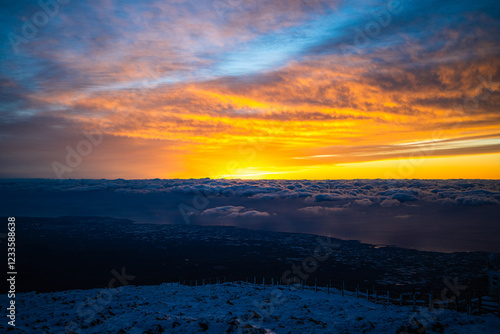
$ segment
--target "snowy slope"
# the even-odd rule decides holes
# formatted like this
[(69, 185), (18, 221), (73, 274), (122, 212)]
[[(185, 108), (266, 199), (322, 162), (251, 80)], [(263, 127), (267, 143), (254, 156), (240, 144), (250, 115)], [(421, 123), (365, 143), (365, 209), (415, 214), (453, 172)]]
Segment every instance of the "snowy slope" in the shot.
[[(363, 333), (398, 333), (400, 329), (418, 325), (413, 318), (425, 326), (427, 333), (498, 333), (500, 318), (493, 315), (474, 316), (443, 310), (431, 312), (424, 308), (414, 313), (410, 307), (376, 304), (351, 295), (343, 297), (336, 290), (328, 295), (325, 289), (300, 291), (285, 287), (258, 286), (228, 283), (195, 287), (164, 284), (157, 286), (127, 286), (113, 289), (74, 290), (52, 293), (24, 293), (15, 295), (18, 313), (15, 332), (30, 333), (127, 333), (135, 334), (150, 333)], [(0, 332), (6, 331), (6, 323), (2, 322)], [(5, 294), (2, 299), (2, 308), (6, 306)]]

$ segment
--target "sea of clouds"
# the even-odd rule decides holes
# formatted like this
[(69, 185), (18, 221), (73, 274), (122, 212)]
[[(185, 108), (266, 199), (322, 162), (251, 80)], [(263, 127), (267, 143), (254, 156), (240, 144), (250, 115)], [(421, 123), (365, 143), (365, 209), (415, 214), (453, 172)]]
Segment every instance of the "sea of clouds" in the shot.
[(277, 199), (302, 199), (307, 203), (342, 201), (349, 200), (352, 205), (366, 206), (377, 205), (383, 207), (391, 207), (410, 202), (437, 202), (443, 205), (474, 206), (489, 205), (500, 205), (500, 181), (492, 180), (339, 180), (249, 180), (210, 179), (169, 179), (127, 180), (121, 179), (111, 180), (99, 179), (59, 180), (37, 179), (9, 180), (0, 180), (0, 189), (14, 191), (64, 191), (71, 192), (108, 191), (143, 194), (154, 193), (162, 193), (202, 195), (208, 197), (242, 197), (252, 199), (270, 200)]
[(0, 215), (21, 217), (98, 216), (130, 219), (137, 223), (219, 225), (285, 232), (306, 233), (358, 240), (369, 243), (394, 245), (425, 250), (450, 251), (472, 251), (479, 250), (500, 252), (500, 226), (497, 221), (500, 214), (500, 180), (270, 180), (190, 179), (109, 180), (81, 179), (56, 180), (46, 179), (0, 179)]

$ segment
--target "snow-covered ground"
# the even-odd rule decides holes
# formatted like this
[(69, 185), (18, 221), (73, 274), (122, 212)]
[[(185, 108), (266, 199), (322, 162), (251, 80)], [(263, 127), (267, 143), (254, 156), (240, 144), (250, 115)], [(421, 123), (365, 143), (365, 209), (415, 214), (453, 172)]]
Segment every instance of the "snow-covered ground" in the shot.
[[(447, 310), (430, 310), (423, 308), (414, 312), (411, 307), (377, 304), (350, 295), (342, 297), (335, 289), (329, 295), (325, 289), (300, 291), (292, 288), (226, 283), (227, 284), (191, 287), (174, 284), (164, 284), (157, 286), (128, 286), (112, 289), (73, 290), (53, 293), (21, 293), (16, 295), (17, 314), (15, 332), (30, 333), (126, 333), (134, 334), (153, 333), (304, 333), (405, 333), (425, 333), (419, 328), (425, 327), (426, 333), (497, 333), (500, 328), (500, 318), (494, 315), (471, 316)], [(6, 331), (6, 321), (1, 323), (0, 332)], [(7, 307), (5, 294), (2, 298), (2, 308)]]

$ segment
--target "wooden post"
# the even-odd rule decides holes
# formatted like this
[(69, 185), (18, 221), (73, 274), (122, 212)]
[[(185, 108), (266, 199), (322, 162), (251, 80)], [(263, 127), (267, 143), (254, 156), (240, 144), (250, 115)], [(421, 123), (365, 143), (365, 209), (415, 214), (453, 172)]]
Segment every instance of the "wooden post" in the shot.
[(470, 287), (468, 287), (466, 291), (467, 295), (466, 296), (466, 300), (465, 304), (466, 308), (466, 311), (468, 315), (471, 315), (470, 308)]
[[(468, 299), (467, 303), (468, 313), (470, 315), (472, 315), (472, 304), (470, 292), (469, 290), (468, 295)], [(500, 308), (500, 305), (499, 306)]]
[(467, 306), (468, 314), (471, 315), (472, 315), (472, 310), (471, 295), (471, 291), (470, 284), (467, 289)]
[[(472, 292), (472, 298), (475, 298), (476, 294), (476, 289), (473, 289)], [(472, 302), (471, 300), (471, 304), (474, 304)]]
[(498, 306), (497, 304), (498, 308), (498, 315), (500, 318), (500, 293), (499, 291)]
[(498, 308), (498, 315), (500, 318), (500, 293), (499, 291), (498, 306), (497, 304)]

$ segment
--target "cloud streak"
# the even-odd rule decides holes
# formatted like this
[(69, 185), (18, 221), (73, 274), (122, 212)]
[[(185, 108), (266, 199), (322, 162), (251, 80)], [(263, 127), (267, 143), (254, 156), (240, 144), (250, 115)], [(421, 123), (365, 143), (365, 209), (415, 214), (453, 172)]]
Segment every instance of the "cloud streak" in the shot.
[[(105, 135), (123, 153), (131, 143), (159, 159), (158, 164), (177, 161), (156, 177), (207, 177), (210, 170), (217, 170), (216, 174), (238, 176), (224, 171), (223, 165), (238, 155), (238, 146), (257, 141), (266, 141), (266, 147), (252, 162), (240, 157), (243, 170), (239, 175), (284, 175), (294, 178), (328, 178), (333, 166), (391, 160), (425, 152), (425, 158), (481, 156), (485, 178), (499, 178), (500, 174), (488, 171), (500, 163), (499, 106), (499, 5), (492, 0), (474, 4), (468, 1), (428, 3), (394, 2), (354, 4), (342, 1), (216, 1), (200, 4), (187, 1), (103, 2), (98, 6), (84, 2), (72, 2), (60, 7), (58, 13), (29, 42), (20, 45), (16, 54), (7, 36), (23, 34), (23, 16), (31, 16), (41, 9), (25, 1), (8, 3), (9, 13), (1, 26), (2, 69), (0, 79), (2, 158), (8, 163), (1, 175), (53, 177), (49, 165), (65, 146), (72, 144), (72, 131), (91, 129), (104, 123), (113, 125)], [(111, 149), (102, 148), (99, 160), (82, 166), (77, 175), (84, 177), (100, 177), (98, 170), (117, 168)], [(146, 164), (135, 163), (125, 174), (110, 174), (115, 177), (153, 177)], [(32, 159), (19, 159), (19, 151), (28, 156), (44, 150), (48, 154)], [(381, 12), (397, 7), (384, 24)], [(369, 34), (371, 21), (379, 24), (379, 33)], [(200, 156), (215, 163), (199, 168)], [(33, 131), (29, 136), (14, 130), (28, 127)], [(370, 178), (375, 176), (352, 171), (351, 175)], [(471, 167), (464, 177), (473, 175)]]

